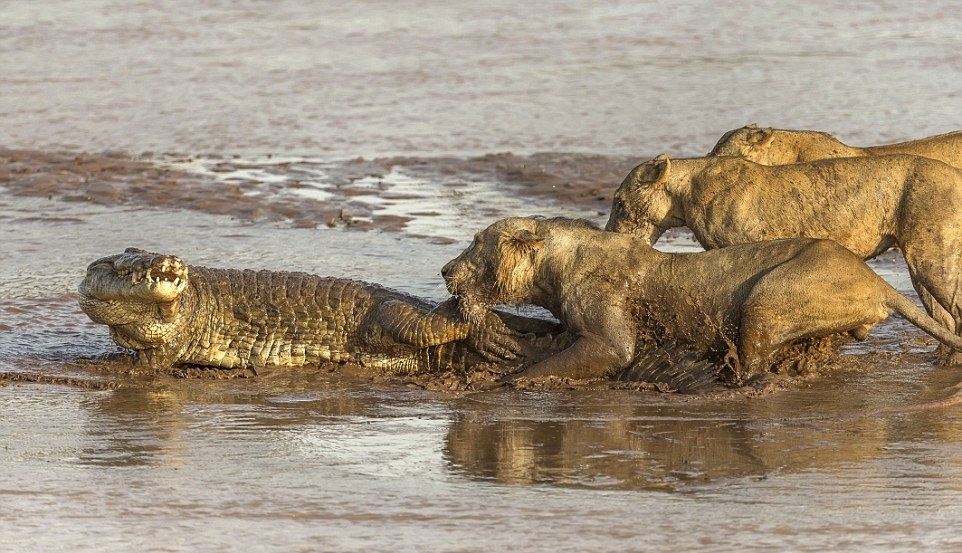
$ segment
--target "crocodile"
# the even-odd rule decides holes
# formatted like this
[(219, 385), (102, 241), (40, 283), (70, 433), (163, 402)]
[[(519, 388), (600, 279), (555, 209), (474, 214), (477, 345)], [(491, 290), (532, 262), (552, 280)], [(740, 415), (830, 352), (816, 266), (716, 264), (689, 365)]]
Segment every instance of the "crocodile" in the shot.
[[(109, 326), (112, 340), (127, 351), (113, 355), (141, 366), (162, 369), (184, 366), (255, 370), (260, 367), (347, 364), (395, 375), (440, 374), (478, 369), (489, 370), (507, 381), (528, 366), (566, 349), (575, 338), (554, 321), (493, 310), (475, 322), (465, 320), (457, 297), (435, 303), (372, 283), (303, 273), (210, 268), (185, 264), (179, 257), (129, 248), (124, 253), (104, 257), (91, 263), (78, 289), (80, 308), (95, 322)], [(695, 393), (711, 390), (720, 384), (711, 365), (698, 359), (686, 348), (670, 346), (643, 350), (626, 370), (614, 378), (617, 382), (649, 382), (656, 390)]]
[[(124, 253), (103, 257), (90, 264), (78, 289), (80, 307), (94, 322), (108, 325), (113, 342), (129, 351), (121, 355), (138, 365), (164, 369), (182, 364), (226, 369), (352, 363), (362, 367), (406, 374), (463, 367), (484, 362), (517, 361), (522, 350), (516, 338), (523, 332), (551, 333), (557, 327), (549, 321), (494, 312), (479, 323), (464, 322), (453, 298), (437, 304), (379, 285), (345, 278), (325, 277), (305, 273), (210, 268), (185, 264), (179, 257), (129, 248)], [(500, 317), (514, 325), (510, 329)]]

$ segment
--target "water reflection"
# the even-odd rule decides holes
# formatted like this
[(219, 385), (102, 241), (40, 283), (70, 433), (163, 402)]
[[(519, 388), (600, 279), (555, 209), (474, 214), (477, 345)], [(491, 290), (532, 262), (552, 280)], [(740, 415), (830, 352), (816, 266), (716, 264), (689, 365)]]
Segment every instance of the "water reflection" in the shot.
[[(688, 490), (746, 479), (761, 479), (815, 469), (828, 471), (861, 463), (873, 463), (896, 452), (900, 456), (915, 449), (928, 450), (962, 442), (958, 388), (960, 377), (955, 371), (927, 367), (907, 372), (904, 366), (882, 357), (872, 359), (871, 370), (851, 368), (813, 382), (808, 386), (759, 398), (660, 400), (617, 392), (589, 395), (567, 394), (563, 400), (556, 396), (516, 395), (509, 406), (493, 405), (459, 412), (450, 426), (443, 453), (453, 472), (475, 479), (510, 484), (541, 484), (622, 489)], [(895, 465), (906, 469), (924, 455), (912, 455)], [(952, 474), (959, 474), (960, 462), (952, 460)]]
[(185, 452), (187, 448), (183, 434), (188, 421), (183, 412), (181, 398), (167, 390), (144, 388), (125, 388), (87, 401), (88, 416), (84, 429), (88, 440), (79, 454), (79, 463), (106, 466), (124, 466), (158, 464), (172, 465), (183, 464)]
[(551, 422), (523, 420), (488, 422), (480, 417), (462, 416), (453, 425), (446, 444), (445, 453), (455, 470), (477, 477), (513, 484), (545, 483), (626, 488), (671, 487), (675, 484), (735, 475), (765, 473), (765, 468), (747, 445), (752, 436), (743, 422), (728, 420), (677, 420), (587, 421)]
[[(828, 475), (842, 467), (881, 464), (880, 477), (911, 474), (926, 478), (962, 474), (962, 396), (958, 371), (930, 366), (930, 354), (866, 355), (854, 359), (850, 365), (787, 390), (758, 397), (737, 396), (720, 398), (672, 396), (616, 390), (548, 392), (494, 391), (460, 397), (411, 390), (316, 370), (281, 370), (256, 379), (224, 381), (174, 379), (166, 376), (140, 378), (137, 385), (87, 396), (81, 403), (84, 438), (77, 454), (77, 463), (109, 467), (135, 466), (174, 467), (197, 462), (198, 447), (214, 466), (235, 458), (247, 466), (263, 464), (265, 470), (295, 462), (325, 470), (348, 470), (353, 474), (418, 477), (443, 478), (445, 473), (474, 481), (516, 485), (543, 485), (582, 488), (689, 491), (816, 470)], [(945, 484), (951, 489), (962, 489), (961, 480)]]
[[(177, 379), (163, 374), (129, 379), (124, 387), (105, 394), (92, 394), (84, 403), (85, 445), (79, 455), (80, 463), (106, 466), (175, 465), (186, 463), (198, 447), (216, 450), (224, 457), (248, 457), (251, 443), (260, 443), (270, 450), (285, 455), (304, 450), (305, 437), (317, 434), (319, 429), (338, 428), (345, 424), (368, 424), (379, 419), (394, 418), (397, 409), (417, 408), (419, 392), (393, 390), (391, 394), (370, 386), (368, 381), (330, 374), (324, 369), (297, 368), (273, 371), (266, 376), (248, 380), (217, 380)], [(338, 433), (322, 432), (336, 440)]]

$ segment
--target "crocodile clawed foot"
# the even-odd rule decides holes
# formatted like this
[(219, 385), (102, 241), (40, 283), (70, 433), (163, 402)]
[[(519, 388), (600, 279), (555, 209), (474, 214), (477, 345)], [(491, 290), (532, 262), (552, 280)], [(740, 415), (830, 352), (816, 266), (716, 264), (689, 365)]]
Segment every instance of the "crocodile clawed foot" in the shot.
[(472, 346), (486, 361), (495, 362), (516, 359), (521, 352), (521, 347), (515, 338), (511, 334), (489, 333), (477, 333), (471, 341)]
[(470, 334), (471, 345), (487, 360), (493, 362), (516, 359), (521, 354), (522, 349), (516, 338), (518, 334), (505, 325), (503, 321), (495, 313), (488, 311), (485, 316), (482, 324), (475, 327)]

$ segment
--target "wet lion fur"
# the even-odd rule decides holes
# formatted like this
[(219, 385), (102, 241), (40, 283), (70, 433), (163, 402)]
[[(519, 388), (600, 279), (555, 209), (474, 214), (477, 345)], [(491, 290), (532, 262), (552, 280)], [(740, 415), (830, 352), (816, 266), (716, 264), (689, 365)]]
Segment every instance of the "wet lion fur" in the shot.
[(534, 304), (548, 309), (576, 339), (570, 347), (532, 366), (523, 374), (534, 377), (553, 375), (577, 378), (602, 378), (616, 373), (631, 361), (640, 336), (651, 333), (668, 335), (721, 364), (732, 362), (731, 380), (738, 382), (769, 368), (774, 353), (800, 340), (848, 332), (863, 338), (869, 328), (895, 311), (940, 340), (962, 350), (962, 339), (951, 334), (877, 275), (857, 257), (833, 241), (803, 238), (762, 242), (696, 253), (675, 254), (656, 251), (646, 241), (624, 234), (605, 232), (587, 222), (568, 219), (506, 218), (477, 233), (471, 245), (441, 269), (449, 291), (459, 297), (463, 313), (470, 320), (483, 316), (489, 307), (505, 304)]
[[(946, 328), (957, 334), (962, 333), (962, 171), (937, 160), (908, 155), (893, 155), (833, 159), (768, 167), (739, 157), (713, 157), (674, 159), (661, 155), (632, 169), (615, 193), (606, 230), (635, 235), (652, 244), (669, 228), (687, 225), (703, 248), (711, 249), (764, 240), (800, 237), (834, 239), (863, 259), (870, 259), (895, 246), (903, 252), (913, 284), (929, 313)], [(953, 363), (962, 361), (962, 356), (953, 354), (944, 360)]]

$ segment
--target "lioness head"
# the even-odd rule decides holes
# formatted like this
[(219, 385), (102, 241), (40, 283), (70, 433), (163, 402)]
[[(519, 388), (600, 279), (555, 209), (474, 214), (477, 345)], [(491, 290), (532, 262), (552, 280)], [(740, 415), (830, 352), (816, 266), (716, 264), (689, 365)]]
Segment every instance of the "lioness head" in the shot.
[[(822, 131), (760, 128), (754, 124), (727, 132), (723, 135), (709, 155), (714, 156), (739, 156), (762, 165), (780, 165), (831, 158), (864, 156), (866, 152), (862, 149), (848, 146), (830, 133)], [(895, 150), (888, 150), (883, 153), (900, 153)]]
[(675, 203), (669, 192), (668, 187), (671, 170), (671, 161), (665, 153), (634, 168), (624, 180), (615, 194), (606, 230), (615, 232), (631, 234), (643, 239), (652, 244), (669, 228), (685, 225), (685, 221), (675, 215)]
[(781, 165), (830, 157), (841, 157), (856, 154), (829, 133), (814, 131), (799, 131), (765, 128), (753, 124), (724, 133), (708, 156), (738, 156), (753, 162), (765, 165)]
[(500, 220), (474, 236), (474, 240), (459, 256), (445, 264), (441, 272), (450, 293), (459, 297), (462, 316), (472, 322), (481, 323), (489, 307), (497, 305), (511, 305), (523, 303), (528, 296), (533, 282), (537, 252), (545, 241), (537, 234), (538, 220), (530, 218), (509, 218)]
[(768, 158), (775, 135), (774, 128), (760, 128), (755, 123), (726, 132), (718, 141), (708, 156), (736, 156), (743, 157), (757, 163), (770, 164)]

